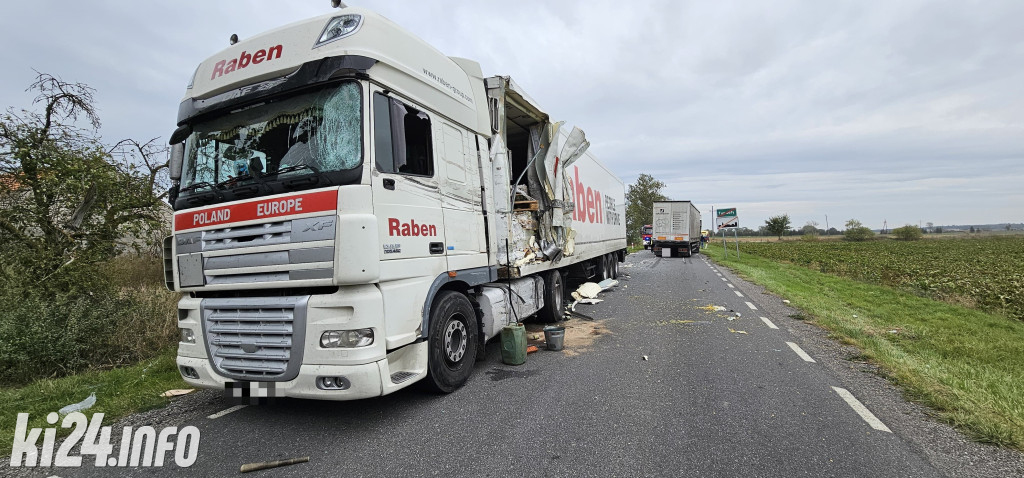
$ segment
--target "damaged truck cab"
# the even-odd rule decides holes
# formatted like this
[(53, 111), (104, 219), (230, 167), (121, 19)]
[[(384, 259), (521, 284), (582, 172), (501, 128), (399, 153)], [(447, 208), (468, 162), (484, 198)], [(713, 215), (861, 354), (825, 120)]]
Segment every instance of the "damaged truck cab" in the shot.
[(164, 244), (166, 286), (184, 294), (178, 305), (179, 346), (176, 364), (187, 383), (206, 388), (246, 387), (278, 396), (347, 400), (388, 394), (424, 378), (432, 388), (449, 393), (465, 383), (485, 342), (507, 325), (537, 313), (547, 321), (560, 320), (566, 272), (611, 277), (625, 254), (624, 183), (591, 157), (583, 131), (554, 122), (508, 76), (484, 78), (477, 62), (446, 56), (392, 22), (365, 9), (346, 8), (327, 15), (295, 23), (237, 43), (200, 64), (179, 107), (178, 128), (172, 136), (173, 233)]

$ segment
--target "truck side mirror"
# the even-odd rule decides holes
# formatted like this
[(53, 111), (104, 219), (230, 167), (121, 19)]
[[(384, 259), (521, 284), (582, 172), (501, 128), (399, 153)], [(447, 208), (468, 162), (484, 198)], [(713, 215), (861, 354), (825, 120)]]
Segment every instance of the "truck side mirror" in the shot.
[(192, 132), (192, 128), (187, 124), (177, 128), (171, 135), (169, 142), (172, 146), (169, 162), (169, 168), (170, 178), (175, 181), (180, 180), (184, 156), (184, 141)]
[(184, 143), (177, 143), (172, 145), (169, 163), (169, 171), (170, 179), (176, 181), (180, 180), (181, 176), (184, 157)]

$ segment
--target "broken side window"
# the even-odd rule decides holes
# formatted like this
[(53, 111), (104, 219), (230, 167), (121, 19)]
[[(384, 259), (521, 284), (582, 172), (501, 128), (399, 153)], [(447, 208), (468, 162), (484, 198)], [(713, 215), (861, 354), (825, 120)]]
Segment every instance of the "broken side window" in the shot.
[(427, 176), (434, 175), (430, 119), (428, 115), (402, 102), (375, 92), (373, 106), (375, 131), (374, 135), (376, 149), (375, 160), (378, 170), (383, 172)]

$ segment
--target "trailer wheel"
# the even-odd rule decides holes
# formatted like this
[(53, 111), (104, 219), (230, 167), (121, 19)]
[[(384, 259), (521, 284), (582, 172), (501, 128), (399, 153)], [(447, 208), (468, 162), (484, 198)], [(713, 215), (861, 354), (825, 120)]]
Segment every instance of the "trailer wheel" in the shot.
[(463, 385), (472, 373), (479, 343), (477, 319), (472, 305), (466, 295), (453, 291), (441, 291), (437, 295), (431, 307), (428, 343), (428, 375), (425, 385), (434, 391), (442, 393), (450, 393)]
[(608, 262), (610, 274), (610, 279), (617, 279), (618, 269), (618, 259), (616, 254), (608, 254)]
[(551, 270), (545, 276), (544, 306), (538, 313), (538, 317), (542, 322), (551, 323), (564, 319), (564, 278), (559, 270)]

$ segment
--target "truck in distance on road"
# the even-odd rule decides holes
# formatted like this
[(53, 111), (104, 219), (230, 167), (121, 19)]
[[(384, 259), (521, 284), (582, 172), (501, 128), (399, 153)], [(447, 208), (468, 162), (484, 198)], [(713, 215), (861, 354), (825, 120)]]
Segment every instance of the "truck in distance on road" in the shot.
[(566, 275), (613, 277), (626, 252), (624, 185), (591, 154), (583, 131), (553, 120), (508, 76), (483, 77), (478, 62), (449, 57), (382, 16), (365, 9), (345, 7), (333, 13), (288, 25), (233, 44), (200, 64), (179, 107), (177, 128), (172, 136), (173, 234), (163, 244), (166, 286), (184, 294), (177, 307), (181, 339), (176, 361), (184, 380), (195, 387), (272, 389), (275, 396), (344, 400), (388, 394), (421, 380), (439, 392), (452, 392), (466, 381), (485, 343), (505, 326), (535, 314), (547, 322), (562, 319)]
[(653, 205), (653, 217), (654, 224), (652, 236), (652, 251), (657, 255), (663, 255), (663, 251), (672, 256), (680, 255), (687, 258), (700, 250), (701, 222), (700, 210), (689, 201), (655, 201)]
[(645, 249), (649, 249), (651, 246), (651, 240), (653, 229), (653, 225), (648, 224), (642, 227), (642, 241)]

